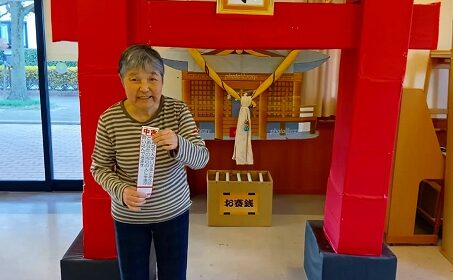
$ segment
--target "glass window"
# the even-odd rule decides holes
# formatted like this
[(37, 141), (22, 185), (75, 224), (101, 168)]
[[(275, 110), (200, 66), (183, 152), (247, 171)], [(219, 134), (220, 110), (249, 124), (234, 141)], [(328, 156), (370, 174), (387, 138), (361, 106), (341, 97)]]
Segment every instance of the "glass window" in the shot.
[(48, 81), (48, 89), (50, 105), (50, 112), (52, 136), (53, 152), (54, 179), (62, 179), (67, 180), (76, 179), (81, 180), (83, 176), (82, 169), (81, 126), (80, 125), (80, 109), (77, 72), (77, 62), (73, 61), (49, 61), (47, 65)]
[[(12, 190), (61, 190), (81, 188), (82, 176), (82, 162), (77, 71), (77, 63), (73, 61), (45, 61), (45, 54), (42, 12), (42, 0), (33, 1), (0, 1), (0, 190), (13, 188)], [(24, 23), (14, 27), (14, 22)], [(43, 88), (47, 78), (47, 88)]]
[[(33, 1), (13, 1), (0, 6), (0, 95), (0, 155), (0, 181), (40, 181), (45, 180), (45, 173), (41, 116), (41, 103), (38, 84), (32, 87), (29, 86), (29, 77), (37, 78), (37, 70), (36, 59), (30, 59), (29, 52), (36, 53), (36, 42), (32, 49), (27, 48), (29, 38), (27, 28), (32, 28), (35, 34), (34, 13), (25, 11), (32, 11), (28, 5), (33, 5)], [(24, 22), (18, 26), (12, 26), (13, 18), (22, 17), (18, 22)]]

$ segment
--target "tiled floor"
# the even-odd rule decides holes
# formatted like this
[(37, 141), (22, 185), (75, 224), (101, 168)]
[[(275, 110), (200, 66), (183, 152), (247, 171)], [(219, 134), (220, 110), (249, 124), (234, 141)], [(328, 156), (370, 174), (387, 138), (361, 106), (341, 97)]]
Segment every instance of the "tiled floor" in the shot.
[[(303, 268), (304, 223), (308, 219), (322, 219), (324, 196), (275, 196), (273, 203), (273, 226), (260, 228), (242, 228), (210, 227), (206, 226), (206, 201), (204, 196), (195, 197), (191, 212), (188, 279), (219, 280), (248, 279), (281, 280), (306, 279)], [(0, 280), (55, 280), (60, 279), (59, 261), (81, 228), (81, 214), (80, 193), (18, 193), (0, 192)], [(446, 260), (435, 246), (392, 246), (392, 250), (398, 257), (397, 280), (430, 279), (428, 280), (453, 280), (453, 265)]]

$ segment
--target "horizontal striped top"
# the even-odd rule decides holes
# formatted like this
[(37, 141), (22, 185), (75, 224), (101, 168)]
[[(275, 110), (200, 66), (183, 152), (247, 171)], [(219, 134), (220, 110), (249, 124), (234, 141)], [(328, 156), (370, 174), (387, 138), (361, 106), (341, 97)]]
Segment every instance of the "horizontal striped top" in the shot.
[[(124, 101), (114, 104), (101, 115), (98, 122), (95, 145), (92, 156), (91, 172), (95, 179), (110, 195), (112, 199), (112, 215), (115, 220), (126, 223), (153, 223), (167, 221), (185, 212), (191, 206), (190, 193), (185, 170), (186, 166), (193, 169), (201, 169), (206, 165), (209, 159), (209, 152), (199, 134), (192, 116), (186, 105), (181, 101), (162, 95), (160, 106), (154, 117), (149, 121), (142, 123), (132, 118), (124, 108)], [(141, 129), (145, 125), (162, 129), (167, 128), (173, 130), (178, 136), (178, 150), (169, 152), (159, 147), (157, 147), (153, 186), (153, 192), (139, 212), (131, 211), (123, 203), (122, 197), (123, 191), (127, 186), (136, 186), (138, 172)]]

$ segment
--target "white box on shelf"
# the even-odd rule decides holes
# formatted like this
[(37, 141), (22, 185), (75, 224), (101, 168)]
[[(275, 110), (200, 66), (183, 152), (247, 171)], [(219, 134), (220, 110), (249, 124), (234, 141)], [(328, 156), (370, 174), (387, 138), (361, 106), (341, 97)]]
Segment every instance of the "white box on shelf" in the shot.
[(309, 132), (311, 128), (311, 123), (309, 122), (300, 122), (302, 123), (298, 123), (298, 132)]

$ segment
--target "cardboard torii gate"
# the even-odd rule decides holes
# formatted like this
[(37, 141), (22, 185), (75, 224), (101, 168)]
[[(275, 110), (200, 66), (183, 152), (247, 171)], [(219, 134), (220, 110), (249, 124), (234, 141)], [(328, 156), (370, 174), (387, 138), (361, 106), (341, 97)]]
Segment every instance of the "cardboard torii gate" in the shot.
[(110, 105), (124, 96), (117, 72), (117, 61), (124, 48), (133, 43), (146, 43), (157, 46), (205, 48), (249, 49), (342, 49), (332, 163), (328, 183), (325, 211), (324, 232), (336, 252), (357, 255), (380, 255), (382, 247), (387, 201), (392, 168), (403, 78), (405, 71), (408, 49), (436, 49), (437, 43), (440, 4), (422, 5), (413, 5), (413, 0), (366, 0), (360, 1), (348, 0), (346, 4), (275, 3), (274, 16), (216, 15), (215, 1), (109, 0), (51, 0), (53, 41), (77, 41), (79, 49), (79, 83), (84, 176), (84, 189), (82, 198), (84, 242), (84, 257), (96, 259), (111, 258), (116, 256), (109, 197), (94, 181), (89, 170), (98, 116)]

